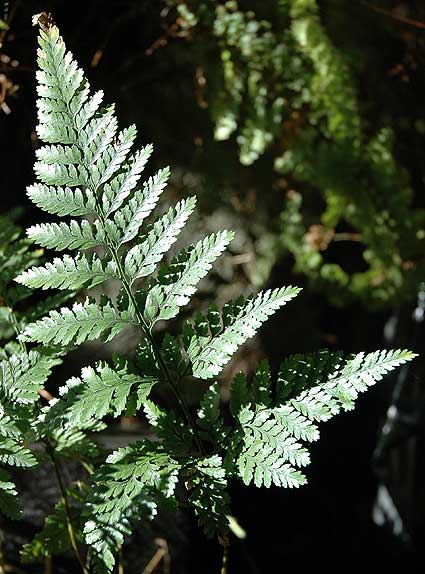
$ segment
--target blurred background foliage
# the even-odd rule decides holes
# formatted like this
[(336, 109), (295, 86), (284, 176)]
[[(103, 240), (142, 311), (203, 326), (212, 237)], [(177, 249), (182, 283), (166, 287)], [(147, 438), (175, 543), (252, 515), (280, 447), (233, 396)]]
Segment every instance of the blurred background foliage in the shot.
[(106, 85), (108, 99), (116, 100), (125, 118), (144, 127), (144, 138), (156, 142), (157, 157), (172, 164), (174, 193), (181, 195), (196, 193), (202, 200), (202, 217), (239, 223), (239, 240), (234, 247), (233, 274), (226, 279), (235, 286), (236, 280), (259, 287), (268, 281), (274, 267), (286, 261), (336, 306), (358, 301), (370, 307), (386, 308), (414, 299), (418, 283), (424, 277), (425, 214), (423, 197), (425, 113), (419, 93), (423, 93), (425, 48), (423, 2), (387, 0), (376, 2), (335, 0), (223, 1), (202, 0), (154, 2), (135, 0), (67, 4), (52, 0), (45, 2), (11, 2), (5, 17), (11, 24), (0, 31), (3, 46), (0, 56), (0, 107), (3, 115), (18, 115), (26, 107), (18, 128), (28, 127), (34, 113), (30, 106), (32, 101), (33, 35), (29, 27), (29, 14), (39, 6), (53, 11), (62, 20), (72, 48), (91, 71), (92, 83)]
[[(169, 163), (173, 171), (168, 193), (172, 201), (196, 194), (199, 210), (181, 243), (193, 242), (205, 234), (227, 226), (238, 232), (228, 255), (222, 258), (194, 301), (196, 308), (205, 305), (211, 292), (219, 303), (259, 288), (292, 283), (306, 286), (302, 297), (267, 325), (258, 341), (242, 349), (233, 369), (250, 371), (265, 349), (275, 365), (287, 353), (306, 352), (325, 346), (351, 352), (381, 348), (384, 334), (390, 346), (413, 345), (409, 330), (419, 284), (425, 277), (425, 106), (425, 4), (423, 0), (72, 0), (0, 0), (0, 184), (2, 213), (20, 206), (18, 222), (24, 227), (45, 217), (26, 200), (25, 189), (33, 180), (34, 150), (38, 145), (35, 133), (35, 34), (31, 27), (31, 15), (42, 10), (52, 11), (75, 57), (86, 71), (94, 89), (104, 89), (106, 102), (115, 102), (122, 125), (136, 123), (140, 129), (140, 144), (155, 143), (152, 171)], [(321, 556), (331, 531), (336, 561), (357, 557), (359, 566), (368, 552), (387, 555), (387, 564), (396, 567), (397, 558), (414, 570), (399, 546), (388, 546), (369, 520), (377, 486), (370, 464), (379, 425), (389, 401), (389, 387), (373, 390), (355, 414), (327, 426), (313, 462), (309, 486), (301, 493), (249, 493), (250, 505), (246, 504), (246, 493), (234, 492), (235, 512), (244, 524), (257, 530), (252, 558), (265, 567), (282, 557), (286, 565), (297, 564), (301, 555)], [(271, 527), (260, 532), (255, 526), (269, 520), (271, 506), (291, 523), (286, 543), (270, 535)], [(200, 554), (190, 555), (194, 566), (206, 571), (205, 546)], [(400, 473), (400, 483), (416, 484), (411, 474)], [(247, 556), (246, 572), (257, 572)], [(73, 370), (88, 358), (73, 359)], [(423, 530), (419, 531), (417, 548), (422, 548)], [(410, 502), (418, 507), (418, 498), (412, 495)]]

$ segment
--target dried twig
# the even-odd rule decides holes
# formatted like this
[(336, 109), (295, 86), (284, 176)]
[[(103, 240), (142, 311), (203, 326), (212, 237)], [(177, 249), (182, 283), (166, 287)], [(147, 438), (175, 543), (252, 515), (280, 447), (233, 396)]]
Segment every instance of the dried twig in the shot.
[(364, 1), (362, 3), (366, 6), (373, 11), (384, 15), (388, 17), (401, 23), (409, 25), (415, 27), (419, 29), (425, 29), (425, 22), (417, 21), (417, 20), (401, 16), (383, 8), (374, 5), (368, 2)]

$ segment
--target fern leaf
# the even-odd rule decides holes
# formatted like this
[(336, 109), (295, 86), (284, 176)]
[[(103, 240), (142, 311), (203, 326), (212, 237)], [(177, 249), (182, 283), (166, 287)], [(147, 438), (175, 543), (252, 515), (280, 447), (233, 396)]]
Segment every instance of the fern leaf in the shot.
[(303, 389), (326, 382), (327, 378), (334, 373), (338, 371), (342, 363), (342, 353), (338, 352), (331, 352), (326, 350), (322, 350), (317, 352), (305, 355), (297, 354), (289, 356), (280, 366), (278, 373), (276, 399), (278, 404), (282, 403), (287, 399), (295, 396)]
[(105, 243), (106, 239), (104, 231), (97, 220), (93, 225), (86, 220), (79, 222), (75, 220), (71, 220), (68, 224), (63, 222), (59, 223), (44, 223), (35, 225), (27, 229), (27, 234), (30, 239), (43, 247), (56, 250), (75, 249), (88, 249)]
[(11, 438), (0, 437), (0, 463), (18, 467), (30, 467), (36, 465), (37, 461), (32, 452), (17, 441)]
[(0, 469), (0, 512), (13, 519), (19, 518), (21, 514), (21, 508), (19, 502), (18, 495), (14, 483), (10, 481), (10, 476), (4, 470)]
[(196, 291), (196, 287), (200, 280), (207, 275), (213, 263), (223, 252), (234, 236), (233, 232), (225, 230), (216, 234), (212, 234), (201, 241), (187, 251), (183, 251), (166, 267), (160, 270), (157, 284), (150, 289), (146, 299), (144, 315), (151, 325), (158, 320), (171, 319), (178, 314), (180, 307), (185, 306)]
[(31, 288), (40, 288), (47, 289), (54, 288), (72, 290), (79, 289), (83, 287), (89, 288), (104, 282), (109, 279), (116, 277), (117, 274), (114, 262), (110, 261), (104, 262), (97, 255), (93, 254), (87, 256), (80, 254), (74, 258), (66, 254), (61, 258), (54, 258), (52, 262), (48, 262), (43, 266), (36, 266), (29, 269), (18, 276), (15, 280), (19, 283)]
[[(42, 560), (47, 557), (63, 554), (72, 548), (70, 540), (67, 513), (64, 502), (61, 500), (56, 504), (52, 513), (45, 519), (45, 523), (41, 531), (37, 533), (33, 540), (22, 547), (20, 555), (23, 563), (30, 563)], [(67, 495), (68, 501), (68, 506), (74, 525), (78, 523), (80, 512), (78, 505), (82, 496), (74, 490), (68, 489)], [(78, 543), (83, 543), (83, 536), (80, 528), (75, 528), (75, 534)]]
[(230, 306), (226, 309), (227, 313), (223, 318), (223, 330), (219, 335), (210, 337), (206, 336), (200, 337), (196, 335), (193, 336), (187, 351), (192, 364), (193, 376), (205, 379), (218, 375), (240, 345), (253, 336), (262, 324), (271, 315), (279, 308), (284, 305), (299, 293), (300, 289), (292, 287), (265, 291), (260, 293), (255, 297), (248, 299), (244, 302)]
[[(309, 464), (309, 455), (307, 449), (298, 441), (311, 442), (317, 439), (319, 435), (316, 422), (325, 421), (341, 411), (352, 408), (359, 392), (363, 391), (383, 377), (386, 373), (414, 357), (412, 352), (395, 350), (397, 351), (380, 351), (366, 355), (361, 353), (345, 362), (341, 360), (340, 352), (331, 357), (327, 352), (312, 355), (291, 357), (282, 365), (279, 373), (280, 389), (277, 399), (286, 403), (273, 408), (267, 408), (271, 402), (268, 390), (271, 383), (268, 369), (260, 368), (261, 382), (257, 389), (254, 381), (253, 394), (266, 406), (260, 406), (253, 412), (248, 405), (239, 410), (238, 417), (240, 429), (233, 438), (231, 459), (235, 456), (239, 474), (247, 485), (253, 480), (257, 486), (274, 484), (287, 487), (298, 486), (305, 482), (305, 478), (296, 468)], [(265, 400), (261, 389), (264, 385), (266, 390)], [(311, 372), (308, 366), (309, 360), (312, 364)]]
[(215, 383), (208, 388), (202, 399), (198, 413), (198, 426), (203, 430), (202, 435), (214, 445), (218, 444), (227, 436), (229, 429), (224, 426), (224, 422), (220, 412), (220, 406), (221, 400), (219, 383)]
[(131, 532), (128, 520), (134, 515), (148, 508), (151, 515), (156, 512), (155, 493), (156, 489), (164, 490), (165, 496), (171, 496), (177, 479), (178, 463), (156, 446), (140, 442), (125, 448), (121, 448), (108, 457), (107, 461), (94, 476), (94, 488), (87, 506), (87, 519), (84, 529), (86, 542), (96, 553), (95, 567), (97, 572), (112, 573), (118, 548), (123, 542), (123, 535)]
[(203, 528), (207, 537), (211, 537), (217, 534), (223, 536), (227, 535), (229, 531), (229, 522), (228, 517), (230, 513), (229, 507), (230, 499), (226, 490), (227, 486), (226, 472), (222, 465), (222, 458), (216, 454), (208, 458), (199, 459), (191, 466), (186, 470), (185, 474), (188, 478), (186, 484), (190, 491), (189, 502), (198, 518), (199, 525)]
[(48, 378), (54, 366), (60, 364), (61, 360), (57, 353), (53, 353), (50, 351), (44, 352), (36, 350), (32, 350), (28, 353), (14, 354), (7, 359), (0, 362), (0, 397), (13, 403), (24, 404), (30, 404), (34, 402), (38, 399), (38, 392)]
[(174, 207), (170, 208), (166, 214), (154, 223), (143, 241), (128, 251), (124, 261), (124, 265), (125, 273), (129, 282), (132, 283), (138, 278), (146, 276), (153, 273), (158, 263), (176, 240), (179, 233), (185, 224), (188, 218), (194, 209), (196, 201), (193, 197), (180, 202)]
[(126, 372), (125, 369), (117, 370), (104, 363), (99, 363), (96, 368), (87, 367), (82, 370), (81, 378), (71, 378), (65, 387), (61, 389), (61, 399), (64, 403), (62, 414), (62, 423), (65, 427), (86, 425), (89, 421), (100, 420), (111, 412), (116, 418), (124, 411), (131, 391), (136, 387), (138, 396), (141, 401), (146, 399), (157, 380), (143, 378)]
[[(153, 146), (149, 144), (141, 150), (135, 153), (130, 160), (123, 171), (114, 176), (104, 187), (103, 200), (103, 208), (104, 214), (108, 217), (121, 207), (121, 205), (138, 183), (141, 174), (147, 162), (153, 151)], [(131, 207), (127, 212), (133, 209)]]
[(35, 184), (27, 188), (27, 195), (38, 207), (51, 214), (62, 216), (79, 216), (92, 214), (96, 214), (97, 210), (95, 197), (91, 190), (87, 189), (83, 193), (80, 189), (76, 189), (48, 186), (41, 184)]
[(240, 372), (235, 376), (231, 386), (231, 392), (229, 405), (232, 416), (237, 420), (240, 410), (249, 404), (249, 392), (247, 382), (244, 373)]
[(195, 447), (194, 437), (191, 431), (182, 419), (177, 417), (173, 412), (168, 412), (162, 409), (157, 405), (148, 399), (144, 401), (143, 408), (147, 418), (157, 437), (161, 440), (165, 451), (171, 452), (175, 455), (187, 456), (187, 452), (192, 452)]
[(133, 196), (114, 216), (114, 222), (124, 231), (118, 245), (119, 246), (133, 239), (137, 234), (139, 229), (143, 222), (150, 214), (155, 207), (159, 198), (167, 183), (170, 172), (168, 167), (160, 171), (143, 184), (143, 191), (136, 191)]
[(253, 400), (255, 404), (262, 405), (267, 407), (271, 405), (272, 400), (271, 391), (271, 381), (270, 370), (268, 361), (265, 359), (261, 361), (261, 362), (254, 375), (252, 388), (252, 392)]
[[(348, 360), (342, 361), (339, 353), (333, 357), (325, 352), (304, 357), (297, 355), (287, 360), (281, 367), (279, 377), (281, 382), (278, 394), (278, 401), (286, 400), (297, 410), (312, 421), (325, 421), (341, 411), (352, 409), (359, 393), (365, 391), (372, 385), (381, 380), (384, 375), (404, 363), (413, 359), (416, 355), (408, 351), (400, 350), (392, 351), (379, 351), (369, 354), (361, 353)], [(310, 373), (306, 379), (305, 372)], [(307, 367), (312, 364), (311, 370)]]
[(92, 300), (88, 299), (83, 303), (76, 303), (70, 308), (63, 308), (58, 311), (53, 310), (44, 318), (26, 326), (19, 338), (23, 341), (27, 341), (66, 345), (73, 343), (78, 345), (88, 340), (94, 340), (101, 338), (105, 341), (111, 340), (127, 325), (133, 323), (129, 313), (118, 313), (109, 300), (100, 305)]

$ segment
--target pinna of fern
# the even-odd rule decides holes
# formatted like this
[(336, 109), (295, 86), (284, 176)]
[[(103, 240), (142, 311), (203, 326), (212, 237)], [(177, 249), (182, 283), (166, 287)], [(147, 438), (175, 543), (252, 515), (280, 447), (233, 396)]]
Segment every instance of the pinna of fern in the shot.
[[(158, 321), (173, 319), (190, 300), (199, 283), (233, 238), (231, 230), (214, 233), (179, 253), (167, 263), (160, 265), (195, 208), (195, 198), (184, 199), (158, 217), (152, 215), (168, 180), (169, 170), (164, 168), (140, 184), (142, 173), (152, 151), (152, 145), (132, 152), (136, 136), (135, 126), (119, 131), (113, 106), (101, 107), (103, 92), (91, 93), (87, 81), (50, 18), (45, 15), (36, 18), (40, 26), (38, 58), (38, 137), (45, 145), (38, 150), (35, 170), (38, 181), (28, 189), (28, 197), (45, 212), (70, 220), (33, 225), (27, 235), (42, 247), (69, 252), (19, 274), (15, 281), (29, 288), (76, 290), (100, 285), (113, 277), (121, 286), (116, 302), (103, 295), (99, 301), (90, 298), (50, 312), (46, 317), (26, 325), (18, 340), (26, 344), (74, 346), (95, 339), (110, 340), (130, 324), (140, 329), (140, 341), (135, 357), (118, 357), (112, 365), (104, 362), (83, 369), (81, 376), (70, 379), (35, 421), (34, 431), (38, 439), (53, 441), (59, 451), (62, 434), (91, 432), (104, 417), (144, 412), (159, 441), (142, 440), (111, 453), (93, 474), (90, 488), (80, 506), (78, 535), (90, 549), (88, 565), (81, 566), (85, 572), (112, 573), (117, 554), (136, 519), (154, 517), (158, 507), (176, 500), (175, 485), (181, 479), (188, 493), (187, 499), (208, 535), (216, 534), (225, 542), (229, 529), (229, 497), (226, 483), (230, 476), (262, 486), (298, 487), (306, 481), (302, 469), (309, 463), (308, 444), (318, 438), (317, 423), (353, 406), (358, 393), (382, 378), (385, 373), (413, 357), (408, 351), (384, 351), (346, 359), (328, 352), (287, 358), (278, 373), (277, 392), (267, 362), (261, 363), (250, 386), (240, 373), (232, 385), (230, 407), (234, 424), (227, 426), (221, 416), (219, 384), (215, 381), (238, 348), (256, 333), (268, 318), (300, 292), (296, 287), (277, 288), (228, 303), (219, 311), (213, 304), (208, 311), (185, 324), (181, 337), (166, 336), (159, 340), (154, 328)], [(178, 385), (185, 376), (212, 381), (195, 417), (187, 407)], [(148, 397), (156, 384), (168, 384), (175, 395), (178, 411), (166, 411)], [(70, 518), (60, 506), (45, 528)], [(49, 535), (38, 537), (49, 555)], [(139, 280), (149, 277), (149, 282), (141, 289)], [(105, 250), (101, 258), (93, 248)]]

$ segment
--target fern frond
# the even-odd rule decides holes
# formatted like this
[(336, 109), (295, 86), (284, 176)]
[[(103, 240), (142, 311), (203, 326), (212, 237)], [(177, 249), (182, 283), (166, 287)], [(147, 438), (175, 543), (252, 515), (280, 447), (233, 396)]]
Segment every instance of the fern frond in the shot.
[(0, 512), (13, 519), (19, 518), (21, 514), (21, 508), (19, 502), (18, 493), (13, 482), (11, 482), (9, 474), (0, 468)]
[(249, 391), (246, 379), (245, 374), (241, 372), (236, 374), (232, 383), (230, 391), (231, 391), (229, 405), (232, 416), (237, 419), (238, 415), (242, 408), (249, 404)]
[(141, 174), (145, 166), (153, 151), (153, 146), (149, 144), (143, 148), (132, 156), (122, 172), (116, 175), (109, 182), (105, 184), (103, 192), (103, 203), (102, 208), (105, 216), (108, 217), (121, 207), (122, 204), (136, 186), (139, 180)]
[(30, 239), (43, 247), (60, 251), (67, 249), (78, 249), (83, 250), (98, 246), (105, 243), (106, 239), (104, 230), (96, 220), (92, 225), (86, 220), (79, 221), (71, 220), (68, 224), (63, 222), (59, 223), (44, 223), (35, 225), (27, 229), (27, 234)]
[(139, 401), (143, 402), (147, 397), (158, 380), (139, 376), (129, 373), (124, 369), (113, 369), (106, 363), (100, 362), (94, 367), (86, 367), (82, 369), (81, 378), (73, 378), (68, 381), (67, 385), (60, 390), (61, 400), (61, 419), (65, 428), (70, 426), (79, 428), (91, 421), (100, 420), (110, 413), (116, 418), (125, 410), (130, 393), (136, 388)]
[(108, 573), (112, 572), (119, 547), (123, 542), (123, 534), (130, 533), (129, 518), (147, 508), (152, 516), (156, 511), (155, 492), (158, 488), (166, 496), (172, 495), (177, 478), (179, 464), (157, 446), (144, 442), (140, 442), (120, 449), (109, 456), (106, 463), (95, 473), (93, 492), (87, 504), (87, 519), (84, 529), (86, 542), (96, 552), (95, 571)]
[[(165, 187), (169, 178), (170, 172), (168, 167), (159, 171), (143, 185), (143, 190), (138, 190), (134, 193), (132, 198), (118, 211), (114, 214), (114, 222), (123, 232), (118, 244), (118, 247), (135, 238), (143, 222), (150, 214), (155, 207), (161, 194)], [(116, 206), (118, 198), (122, 197), (122, 192), (117, 197), (111, 206), (110, 211)]]
[(89, 256), (82, 254), (78, 254), (75, 258), (66, 254), (61, 258), (54, 258), (52, 262), (48, 262), (43, 266), (35, 266), (25, 271), (14, 280), (19, 283), (31, 288), (39, 288), (46, 289), (55, 288), (69, 290), (76, 290), (84, 287), (89, 288), (97, 285), (117, 276), (116, 266), (114, 262), (101, 260), (97, 255), (93, 254)]
[[(319, 434), (316, 422), (326, 421), (343, 410), (353, 408), (357, 395), (382, 378), (382, 376), (415, 356), (408, 351), (380, 351), (366, 355), (361, 353), (350, 359), (343, 361), (340, 353), (331, 355), (326, 351), (311, 355), (290, 357), (282, 365), (279, 372), (279, 385), (276, 400), (277, 406), (270, 408), (272, 401), (270, 394), (271, 378), (266, 365), (262, 365), (254, 378), (253, 397), (257, 407), (253, 411), (248, 403), (241, 408), (238, 396), (242, 392), (242, 401), (246, 402), (247, 391), (244, 379), (240, 377), (237, 386), (232, 413), (239, 422), (239, 429), (232, 439), (231, 453), (227, 460), (236, 460), (239, 475), (247, 485), (253, 480), (257, 486), (274, 484), (287, 487), (298, 486), (305, 482), (305, 477), (295, 468), (309, 465), (309, 453), (300, 441), (308, 443), (318, 439)], [(310, 362), (313, 368), (308, 368)]]
[[(305, 387), (305, 377), (301, 375), (299, 384), (295, 381), (288, 403), (311, 420), (322, 421), (327, 420), (342, 410), (351, 410), (354, 406), (354, 402), (360, 392), (364, 392), (371, 386), (382, 379), (385, 374), (417, 356), (409, 351), (400, 350), (374, 352), (369, 354), (361, 353), (348, 360), (342, 361), (341, 355), (337, 354), (334, 361), (328, 357), (326, 351), (320, 355), (313, 355), (314, 375), (310, 382), (311, 386)], [(281, 366), (279, 377), (281, 381), (287, 378), (288, 367), (294, 361), (290, 360)], [(310, 355), (305, 358), (298, 358), (302, 373), (305, 369), (305, 360), (309, 361)], [(280, 392), (277, 398), (281, 401), (284, 394)], [(288, 385), (281, 387), (287, 392)], [(290, 376), (293, 376), (294, 369), (292, 367)]]
[(97, 210), (95, 196), (91, 190), (87, 189), (83, 192), (77, 188), (76, 189), (48, 186), (37, 183), (27, 188), (27, 195), (38, 207), (51, 214), (62, 216), (79, 216), (93, 214), (97, 214)]
[(173, 412), (166, 411), (148, 399), (142, 405), (148, 421), (157, 437), (161, 439), (165, 452), (171, 452), (175, 455), (187, 456), (187, 452), (193, 452), (195, 445), (193, 434), (181, 418), (178, 418)]
[(78, 345), (86, 341), (100, 339), (108, 341), (115, 337), (125, 327), (134, 322), (129, 313), (118, 312), (109, 300), (97, 303), (89, 298), (83, 303), (76, 303), (70, 308), (63, 308), (58, 311), (53, 310), (44, 318), (26, 326), (19, 338), (23, 341), (29, 341), (47, 344), (55, 344), (66, 345), (73, 343)]
[(252, 386), (252, 394), (253, 402), (267, 407), (271, 405), (272, 399), (272, 383), (270, 373), (270, 369), (268, 361), (263, 359), (254, 374)]
[(187, 250), (182, 251), (167, 267), (160, 269), (157, 282), (149, 291), (146, 300), (144, 314), (150, 325), (156, 321), (174, 318), (178, 313), (180, 308), (186, 305), (196, 290), (197, 285), (201, 279), (207, 275), (213, 263), (223, 252), (234, 237), (234, 232), (224, 230), (215, 234), (210, 235)]
[(18, 467), (25, 467), (23, 468), (31, 467), (37, 464), (37, 461), (32, 452), (21, 444), (21, 442), (14, 439), (0, 436), (0, 463)]
[(191, 197), (178, 203), (175, 207), (171, 207), (164, 216), (154, 223), (143, 241), (128, 251), (124, 261), (124, 271), (129, 282), (132, 283), (138, 278), (146, 276), (154, 272), (158, 263), (176, 240), (178, 235), (195, 207), (196, 202), (195, 198)]
[[(23, 563), (30, 563), (43, 560), (44, 558), (59, 554), (62, 554), (72, 549), (69, 534), (67, 511), (65, 504), (62, 499), (56, 504), (52, 513), (45, 518), (45, 523), (41, 531), (38, 532), (31, 542), (26, 544), (22, 547), (20, 555)], [(74, 525), (78, 523), (79, 516), (81, 511), (78, 505), (82, 496), (74, 490), (68, 489), (67, 494), (68, 510), (71, 514)], [(76, 528), (75, 531), (76, 538), (78, 543), (83, 543), (83, 536), (80, 528)]]
[(224, 426), (224, 421), (221, 416), (220, 409), (221, 400), (219, 383), (215, 383), (209, 387), (202, 398), (197, 420), (198, 425), (202, 430), (202, 436), (214, 445), (219, 444), (227, 436), (229, 429)]
[(229, 507), (230, 499), (226, 490), (227, 486), (226, 472), (222, 465), (222, 458), (216, 454), (211, 457), (197, 460), (185, 471), (186, 485), (190, 493), (189, 502), (198, 518), (199, 525), (203, 528), (207, 537), (211, 537), (217, 534), (223, 536), (227, 535), (229, 531), (229, 522), (228, 517), (230, 513)]
[(61, 359), (56, 351), (55, 352), (49, 351), (45, 352), (34, 349), (28, 353), (13, 354), (7, 359), (0, 362), (0, 400), (6, 400), (11, 403), (24, 404), (29, 404), (35, 402), (38, 398), (38, 392), (50, 375), (53, 367), (61, 363)]
[(299, 293), (300, 289), (292, 287), (265, 291), (260, 293), (255, 297), (250, 298), (245, 301), (239, 301), (234, 304), (229, 304), (223, 310), (223, 323), (222, 332), (216, 336), (202, 336), (194, 335), (187, 350), (190, 359), (192, 363), (192, 369), (194, 376), (205, 379), (218, 375), (240, 345), (255, 335), (260, 326), (278, 309), (289, 301)]

